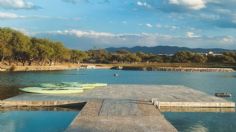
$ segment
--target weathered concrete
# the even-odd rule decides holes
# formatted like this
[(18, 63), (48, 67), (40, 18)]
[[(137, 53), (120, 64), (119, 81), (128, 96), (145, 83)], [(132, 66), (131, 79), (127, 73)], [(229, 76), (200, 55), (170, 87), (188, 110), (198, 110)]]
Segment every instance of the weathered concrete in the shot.
[(191, 107), (206, 108), (233, 108), (235, 107), (235, 103), (233, 102), (162, 102), (155, 99), (154, 102), (152, 98), (152, 100), (152, 103), (158, 108), (160, 109), (160, 107)]
[(160, 102), (158, 103), (160, 107), (193, 107), (208, 108), (233, 108), (235, 107), (235, 103), (233, 102)]
[(85, 105), (79, 116), (76, 117), (67, 130), (67, 132), (75, 132), (79, 131), (88, 132), (175, 132), (177, 131), (160, 113), (150, 102), (130, 100), (106, 100), (102, 100), (92, 101)]
[(188, 107), (160, 107), (159, 111), (160, 110), (162, 112), (211, 112), (218, 113), (216, 112), (220, 113), (223, 112), (221, 113), (226, 112), (235, 112), (235, 108), (204, 108)]
[(82, 102), (88, 102), (95, 99), (120, 99), (118, 100), (124, 99), (137, 100), (150, 101), (151, 99), (157, 101), (159, 106), (168, 107), (235, 107), (235, 103), (227, 101), (225, 99), (212, 96), (202, 92), (195, 90), (182, 86), (158, 85), (160, 86), (154, 85), (110, 85), (106, 87), (95, 88), (97, 89), (88, 90), (81, 94), (58, 95), (38, 94), (24, 94), (4, 100), (0, 102), (1, 106), (54, 106), (70, 104), (74, 104)]

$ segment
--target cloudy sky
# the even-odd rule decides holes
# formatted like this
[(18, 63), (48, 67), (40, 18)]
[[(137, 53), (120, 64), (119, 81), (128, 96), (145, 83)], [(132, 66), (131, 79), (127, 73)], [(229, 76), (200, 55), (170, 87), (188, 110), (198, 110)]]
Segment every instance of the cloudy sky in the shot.
[(165, 45), (208, 48), (221, 48), (236, 49), (236, 0), (0, 0), (0, 27), (10, 27), (21, 31), (30, 36), (44, 37), (53, 39), (63, 41), (67, 47), (72, 48), (83, 49), (111, 47), (119, 47), (124, 46), (128, 47), (137, 46), (148, 46)]

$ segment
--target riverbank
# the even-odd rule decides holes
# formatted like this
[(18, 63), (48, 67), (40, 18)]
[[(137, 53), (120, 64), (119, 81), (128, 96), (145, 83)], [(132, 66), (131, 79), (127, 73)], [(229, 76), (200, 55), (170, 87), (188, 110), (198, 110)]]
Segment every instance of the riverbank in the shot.
[(235, 72), (235, 70), (233, 66), (229, 65), (210, 64), (202, 64), (184, 63), (156, 63), (152, 64), (126, 64), (116, 65), (110, 69), (121, 70), (132, 70), (149, 71), (166, 71), (183, 72)]
[(71, 70), (83, 68), (90, 69), (88, 68), (95, 69), (109, 69), (112, 67), (110, 66), (105, 65), (99, 64), (101, 65), (85, 64), (58, 64), (60, 65), (46, 66), (35, 66), (37, 65), (29, 66), (11, 66), (1, 65), (0, 68), (0, 72), (11, 72), (28, 71), (56, 71), (67, 70)]
[(52, 71), (67, 70), (76, 69), (80, 66), (76, 65), (57, 65), (55, 66), (2, 66), (0, 69), (0, 71), (4, 72), (11, 71), (9, 72), (25, 71)]
[(174, 63), (166, 63), (146, 64), (141, 64), (143, 63), (137, 64), (92, 64), (86, 63), (76, 64), (72, 64), (68, 63), (70, 64), (61, 64), (50, 66), (41, 66), (37, 65), (29, 66), (12, 66), (0, 65), (0, 72), (5, 72), (9, 71), (13, 72), (22, 71), (59, 71), (64, 70), (83, 69), (106, 69), (125, 70), (132, 70), (151, 71), (165, 71), (184, 72), (235, 72), (235, 70), (232, 66), (212, 65), (208, 65), (190, 64), (186, 64), (182, 63), (178, 64)]
[(185, 67), (139, 67), (125, 66), (127, 67), (119, 68), (117, 69), (124, 70), (135, 70), (150, 71), (167, 71), (182, 72), (235, 72), (235, 70), (231, 68), (201, 68)]

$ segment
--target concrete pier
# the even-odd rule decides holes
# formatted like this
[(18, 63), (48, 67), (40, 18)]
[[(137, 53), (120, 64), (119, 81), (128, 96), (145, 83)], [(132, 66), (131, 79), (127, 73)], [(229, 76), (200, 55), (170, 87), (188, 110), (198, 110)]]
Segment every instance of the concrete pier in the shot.
[[(235, 103), (226, 100), (222, 98), (220, 98), (183, 86), (159, 85), (109, 85), (106, 87), (101, 87), (90, 90), (88, 90), (81, 94), (54, 95), (42, 94), (31, 94), (27, 93), (1, 101), (0, 103), (1, 107), (20, 107), (25, 106), (29, 107), (46, 106), (74, 106), (79, 104), (86, 103), (79, 115), (74, 120), (67, 129), (67, 131), (110, 132), (116, 131), (117, 132), (125, 132), (127, 131), (132, 132), (136, 131), (145, 132), (167, 132), (165, 131), (172, 132), (178, 131), (161, 115), (160, 111), (165, 112), (186, 112), (235, 112)], [(158, 109), (152, 104), (155, 103), (159, 109)]]
[(155, 109), (151, 103), (143, 101), (125, 100), (110, 100), (104, 99), (106, 100), (101, 100), (93, 101), (89, 102), (83, 109), (80, 114), (74, 120), (66, 131), (69, 132), (75, 132), (79, 131), (88, 132), (178, 132), (161, 114), (159, 110)]

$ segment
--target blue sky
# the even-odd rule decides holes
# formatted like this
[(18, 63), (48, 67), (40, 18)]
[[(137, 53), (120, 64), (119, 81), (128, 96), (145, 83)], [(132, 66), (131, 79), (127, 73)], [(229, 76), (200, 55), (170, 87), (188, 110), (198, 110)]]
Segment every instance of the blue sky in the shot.
[(86, 50), (95, 47), (99, 48), (112, 47), (116, 47), (148, 46), (165, 45), (208, 48), (221, 48), (236, 49), (236, 1), (234, 0), (172, 0), (0, 0), (0, 27), (10, 27), (23, 32), (28, 35), (58, 40), (64, 42), (67, 47)]

